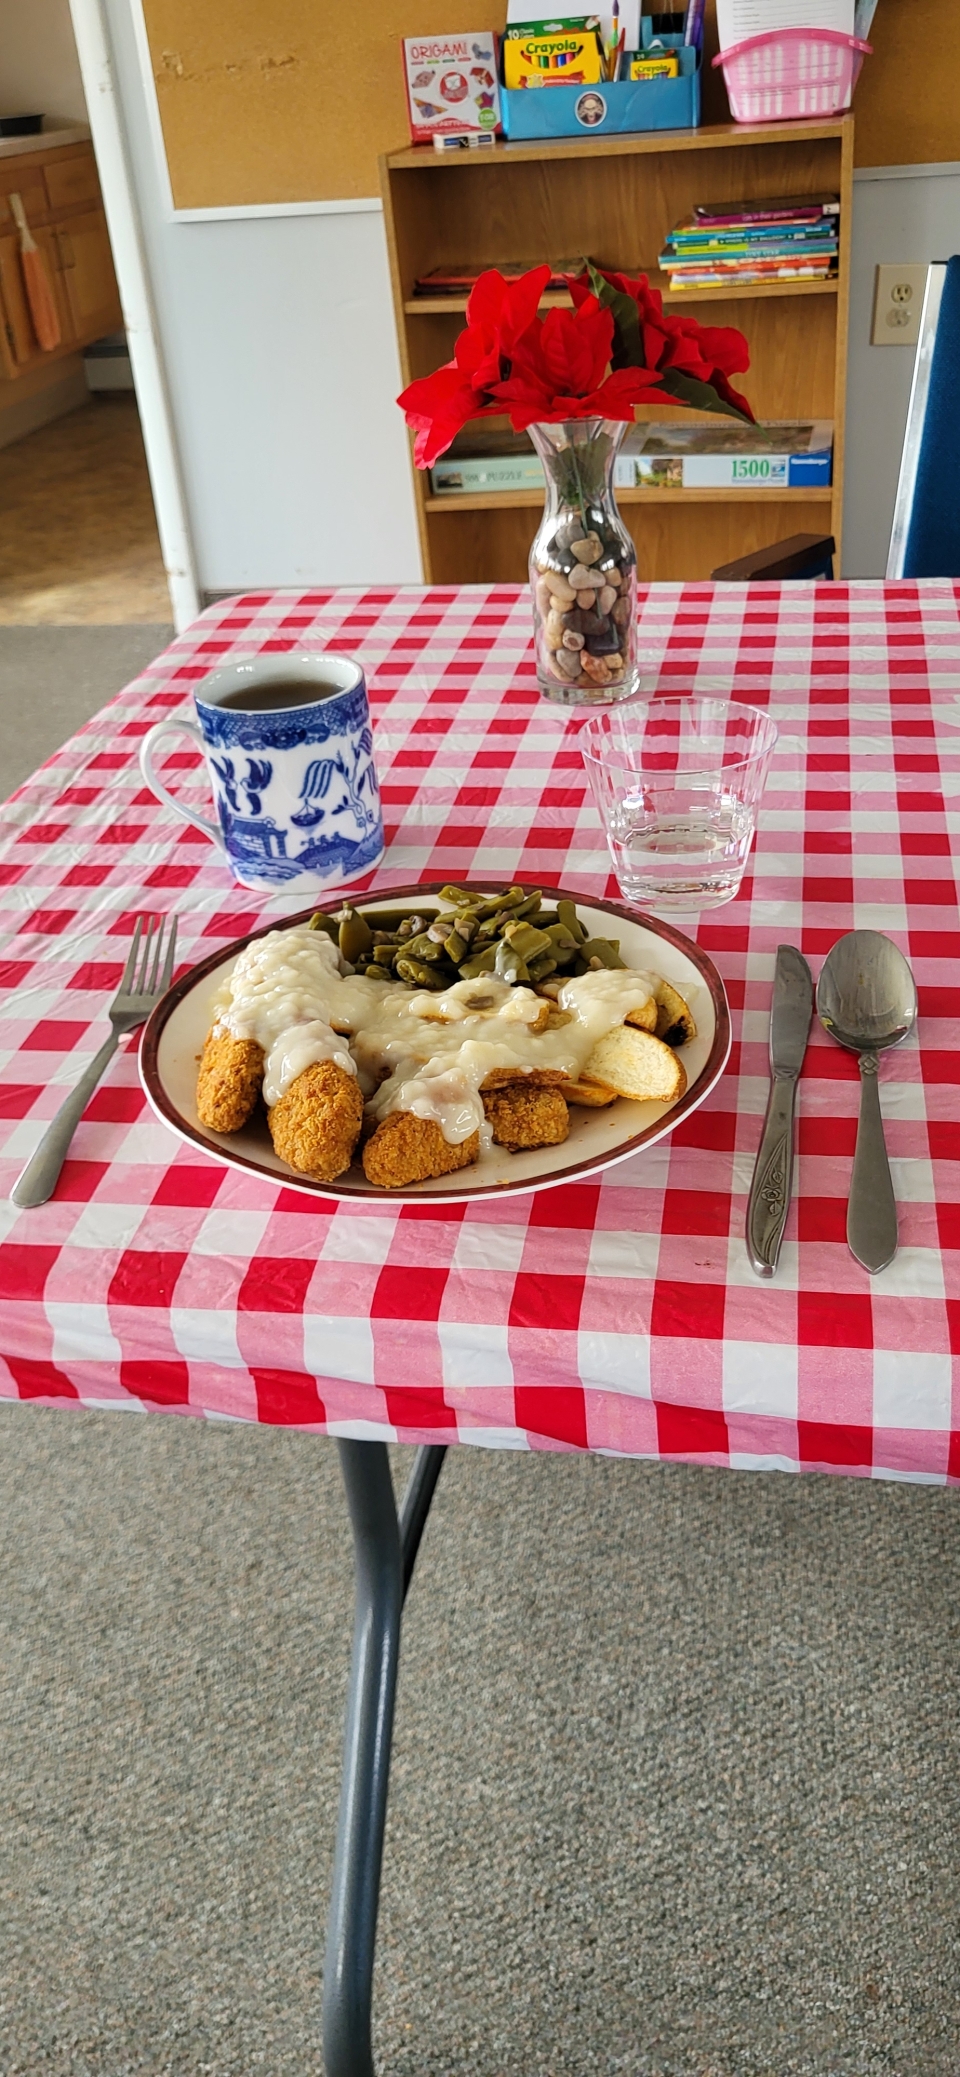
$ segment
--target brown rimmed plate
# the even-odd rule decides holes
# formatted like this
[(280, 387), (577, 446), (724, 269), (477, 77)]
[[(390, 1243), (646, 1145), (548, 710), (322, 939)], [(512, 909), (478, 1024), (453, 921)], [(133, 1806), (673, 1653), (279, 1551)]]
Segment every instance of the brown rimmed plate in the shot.
[[(619, 903), (588, 901), (570, 890), (549, 888), (545, 897), (573, 901), (590, 935), (619, 938), (621, 955), (630, 967), (657, 972), (672, 983), (690, 1004), (698, 1034), (680, 1053), (687, 1073), (687, 1092), (674, 1104), (620, 1100), (602, 1111), (572, 1108), (570, 1134), (562, 1145), (512, 1154), (498, 1147), (469, 1169), (394, 1192), (369, 1185), (358, 1162), (334, 1183), (321, 1183), (295, 1173), (274, 1153), (262, 1108), (238, 1134), (216, 1134), (200, 1124), (195, 1107), (197, 1064), (210, 1024), (210, 1006), (220, 984), (239, 952), (257, 936), (307, 921), (318, 906), (333, 912), (342, 905), (342, 893), (279, 922), (277, 918), (223, 950), (216, 951), (179, 978), (148, 1019), (140, 1051), (140, 1075), (152, 1109), (181, 1139), (223, 1164), (316, 1197), (374, 1203), (455, 1202), (518, 1194), (573, 1181), (622, 1161), (658, 1141), (701, 1104), (719, 1080), (729, 1056), (731, 1041), (729, 1009), (722, 980), (712, 961), (691, 940), (663, 921), (636, 915)], [(356, 896), (352, 904), (374, 924), (376, 915), (407, 904), (428, 915), (439, 910), (439, 882)], [(471, 880), (469, 885), (486, 894), (496, 892), (504, 882)]]

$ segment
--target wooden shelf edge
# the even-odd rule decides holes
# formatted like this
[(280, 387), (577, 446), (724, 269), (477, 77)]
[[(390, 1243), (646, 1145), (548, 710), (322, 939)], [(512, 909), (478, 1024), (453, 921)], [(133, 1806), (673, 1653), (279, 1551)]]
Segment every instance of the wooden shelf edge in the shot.
[[(592, 156), (623, 156), (680, 151), (734, 148), (768, 142), (795, 143), (841, 139), (853, 125), (850, 112), (836, 117), (754, 125), (727, 124), (703, 125), (698, 128), (630, 133), (603, 138), (591, 134), (588, 145)], [(518, 161), (581, 156), (586, 140), (576, 137), (527, 142), (503, 140), (483, 152), (439, 153), (431, 146), (411, 146), (386, 154), (382, 163), (389, 171), (469, 169)]]
[[(832, 486), (824, 487), (776, 489), (744, 487), (678, 490), (617, 489), (616, 496), (618, 505), (649, 503), (654, 506), (669, 505), (688, 506), (697, 503), (766, 503), (772, 506), (784, 504), (831, 503), (834, 494)], [(423, 502), (426, 513), (502, 511), (517, 508), (541, 508), (543, 503), (543, 491), (533, 489), (498, 493), (452, 493), (426, 496)]]
[[(763, 300), (785, 296), (838, 295), (840, 283), (837, 275), (826, 280), (730, 285), (677, 291), (661, 285), (654, 273), (647, 271), (651, 288), (658, 289), (666, 303), (680, 307), (693, 303), (735, 300)], [(407, 299), (402, 306), (406, 315), (431, 315), (464, 314), (467, 304), (467, 296), (424, 296)], [(570, 299), (565, 291), (550, 291), (541, 300), (540, 308), (570, 307)]]

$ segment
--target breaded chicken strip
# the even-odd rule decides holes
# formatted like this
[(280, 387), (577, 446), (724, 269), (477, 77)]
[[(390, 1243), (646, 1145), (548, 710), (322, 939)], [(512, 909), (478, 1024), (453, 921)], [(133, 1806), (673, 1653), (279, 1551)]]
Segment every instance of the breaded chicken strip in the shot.
[(442, 1176), (470, 1165), (479, 1156), (479, 1135), (476, 1131), (465, 1141), (456, 1144), (448, 1143), (436, 1121), (418, 1118), (413, 1112), (398, 1111), (387, 1114), (363, 1150), (363, 1168), (369, 1183), (386, 1188), (400, 1188), (416, 1182)]
[(226, 1032), (211, 1031), (207, 1036), (199, 1066), (197, 1086), (197, 1108), (200, 1122), (212, 1130), (227, 1133), (237, 1131), (247, 1122), (255, 1107), (260, 1091), (264, 1067), (264, 1051), (256, 1041), (238, 1039)]
[(514, 1150), (560, 1144), (567, 1138), (569, 1129), (569, 1115), (564, 1097), (557, 1088), (516, 1084), (486, 1092), (482, 1096), (485, 1115), (492, 1127), (494, 1143)]
[(300, 1073), (267, 1115), (275, 1152), (298, 1172), (329, 1183), (349, 1168), (362, 1123), (363, 1101), (357, 1079), (330, 1059), (315, 1062)]

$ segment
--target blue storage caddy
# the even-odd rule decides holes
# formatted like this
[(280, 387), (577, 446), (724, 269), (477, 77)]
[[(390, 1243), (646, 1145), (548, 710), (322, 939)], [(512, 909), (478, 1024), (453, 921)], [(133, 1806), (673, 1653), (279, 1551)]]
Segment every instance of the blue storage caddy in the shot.
[[(700, 78), (701, 46), (683, 44), (681, 36), (664, 34), (657, 41), (679, 51), (681, 72), (677, 79), (601, 82), (594, 86), (554, 86), (500, 91), (503, 133), (511, 142), (570, 137), (585, 138), (699, 127), (700, 121), (701, 85)], [(650, 17), (644, 17), (641, 24), (642, 49), (648, 47), (653, 37)]]

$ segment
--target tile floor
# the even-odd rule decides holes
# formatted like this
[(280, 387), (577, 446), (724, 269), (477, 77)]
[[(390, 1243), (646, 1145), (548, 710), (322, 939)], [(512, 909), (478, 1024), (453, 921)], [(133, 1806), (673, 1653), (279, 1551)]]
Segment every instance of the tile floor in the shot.
[(136, 402), (130, 393), (101, 396), (4, 450), (0, 472), (0, 626), (87, 624), (131, 625), (167, 623), (170, 608)]

